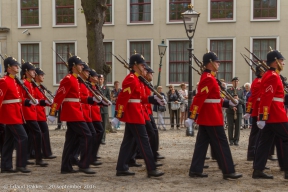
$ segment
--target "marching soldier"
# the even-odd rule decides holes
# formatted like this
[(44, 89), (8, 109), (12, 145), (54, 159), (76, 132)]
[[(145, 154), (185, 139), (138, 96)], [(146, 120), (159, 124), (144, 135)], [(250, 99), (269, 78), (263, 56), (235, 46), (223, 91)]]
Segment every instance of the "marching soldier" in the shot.
[[(9, 57), (4, 60), (4, 68), (7, 73), (4, 77), (0, 79), (0, 124), (6, 124), (5, 133), (5, 139), (1, 156), (1, 173), (12, 173), (20, 171), (20, 172), (27, 173), (32, 172), (26, 168), (27, 159), (28, 137), (24, 128), (22, 124), (24, 119), (23, 115), (22, 106), (22, 94), (21, 89), (17, 83), (15, 78), (19, 70), (19, 63), (13, 57)], [(12, 158), (14, 147), (16, 147), (16, 170), (13, 169)], [(15, 142), (16, 146), (13, 146)]]
[(239, 145), (240, 131), (241, 124), (242, 120), (243, 109), (242, 105), (244, 102), (243, 94), (243, 90), (242, 89), (237, 87), (239, 82), (239, 81), (238, 77), (234, 77), (232, 80), (233, 87), (229, 89), (227, 89), (227, 91), (230, 95), (234, 96), (234, 99), (237, 99), (239, 104), (236, 106), (230, 106), (227, 110), (226, 108), (228, 127), (228, 138), (231, 146), (233, 144), (237, 146)]
[[(259, 119), (257, 122), (257, 126), (261, 129), (261, 134), (259, 134), (259, 142), (256, 149), (253, 168), (254, 168), (252, 178), (256, 178), (273, 179), (273, 176), (267, 174), (263, 172), (267, 159), (270, 150), (272, 146), (274, 141), (274, 137), (277, 136), (282, 139), (283, 155), (283, 166), (282, 170), (285, 170), (284, 178), (288, 180), (288, 120), (284, 105), (284, 88), (279, 74), (283, 70), (284, 64), (284, 58), (280, 52), (276, 50), (267, 53), (267, 65), (270, 67), (263, 76), (262, 79), (260, 88), (261, 92), (259, 107)], [(285, 104), (287, 104), (288, 98), (285, 98)]]
[(60, 85), (51, 108), (48, 118), (49, 121), (54, 122), (56, 118), (57, 111), (62, 104), (61, 121), (67, 121), (67, 129), (62, 157), (61, 174), (74, 173), (78, 171), (74, 170), (73, 169), (71, 161), (72, 159), (73, 153), (78, 146), (80, 146), (80, 160), (78, 164), (79, 171), (88, 174), (95, 174), (95, 172), (89, 168), (90, 164), (91, 146), (91, 139), (92, 135), (85, 121), (81, 107), (80, 98), (81, 100), (81, 102), (88, 102), (88, 98), (81, 98), (80, 95), (80, 86), (77, 77), (81, 72), (84, 66), (82, 60), (77, 56), (73, 56), (68, 59), (68, 66), (69, 74), (64, 77), (60, 83)]
[(222, 171), (224, 180), (229, 178), (236, 179), (242, 177), (242, 174), (235, 173), (235, 171), (231, 153), (225, 133), (223, 125), (223, 120), (222, 107), (228, 107), (229, 105), (236, 106), (231, 101), (225, 100), (223, 101), (220, 96), (220, 89), (215, 77), (217, 71), (220, 65), (218, 58), (215, 53), (209, 52), (203, 55), (203, 64), (206, 68), (201, 77), (198, 87), (198, 92), (194, 98), (190, 110), (189, 118), (185, 122), (186, 127), (192, 126), (193, 123), (196, 119), (199, 126), (198, 133), (195, 145), (194, 153), (191, 164), (189, 175), (191, 177), (208, 177), (208, 174), (203, 173), (203, 167), (209, 143), (215, 152), (217, 162)]
[(165, 173), (157, 171), (155, 163), (149, 142), (149, 140), (145, 126), (145, 118), (143, 114), (144, 113), (142, 105), (149, 102), (155, 103), (155, 99), (159, 104), (165, 105), (165, 99), (160, 99), (156, 96), (152, 96), (146, 97), (144, 91), (144, 85), (138, 78), (143, 72), (146, 64), (143, 56), (139, 54), (133, 54), (130, 58), (129, 68), (132, 68), (131, 72), (127, 75), (123, 81), (122, 86), (122, 90), (118, 96), (116, 104), (116, 109), (115, 117), (111, 122), (114, 127), (118, 125), (119, 120), (126, 122), (124, 136), (120, 149), (116, 170), (116, 176), (122, 176), (135, 175), (135, 173), (130, 171), (127, 164), (131, 147), (131, 143), (133, 146), (133, 139), (135, 139), (141, 154), (144, 159), (146, 166), (148, 177), (154, 176), (155, 177), (161, 176)]
[[(23, 96), (25, 100), (23, 107), (22, 105), (23, 110), (24, 118), (26, 122), (25, 126), (28, 131), (28, 134), (29, 150), (33, 148), (35, 152), (36, 165), (41, 165), (39, 166), (44, 167), (48, 165), (48, 163), (44, 162), (42, 159), (42, 152), (41, 154), (42, 146), (42, 133), (37, 121), (37, 114), (36, 107), (39, 103), (37, 99), (36, 98), (36, 103), (34, 103), (26, 92), (23, 92)], [(23, 82), (26, 87), (33, 97), (35, 98), (36, 94), (35, 88), (32, 83), (32, 82), (35, 77), (35, 68), (33, 64), (29, 62), (25, 62), (22, 66), (21, 75), (22, 73)]]
[[(49, 129), (47, 123), (46, 113), (45, 110), (45, 106), (49, 106), (53, 103), (50, 103), (50, 101), (46, 100), (44, 94), (43, 96), (44, 90), (43, 91), (42, 89), (43, 93), (37, 88), (35, 90), (35, 99), (38, 99), (39, 103), (40, 104), (36, 106), (37, 116), (37, 121), (39, 126), (41, 130), (42, 136), (42, 149), (43, 155), (45, 159), (53, 159), (57, 157), (52, 154), (52, 153), (50, 141)], [(41, 89), (40, 84), (44, 81), (44, 77), (45, 73), (40, 68), (36, 68), (35, 70), (36, 74), (35, 79), (36, 85)]]

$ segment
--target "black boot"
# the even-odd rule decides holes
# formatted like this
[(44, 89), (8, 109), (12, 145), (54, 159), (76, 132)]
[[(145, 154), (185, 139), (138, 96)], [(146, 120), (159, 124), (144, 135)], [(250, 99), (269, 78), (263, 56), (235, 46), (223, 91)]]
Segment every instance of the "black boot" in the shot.
[(268, 175), (262, 171), (260, 170), (254, 170), (252, 176), (252, 178), (257, 179), (273, 179), (273, 176), (272, 175)]

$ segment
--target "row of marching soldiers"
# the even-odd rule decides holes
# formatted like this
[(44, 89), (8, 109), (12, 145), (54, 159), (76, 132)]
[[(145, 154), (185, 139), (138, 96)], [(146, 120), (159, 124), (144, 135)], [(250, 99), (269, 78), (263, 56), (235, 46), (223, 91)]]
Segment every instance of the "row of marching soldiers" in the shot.
[[(255, 72), (256, 78), (252, 84), (251, 90), (252, 94), (248, 101), (246, 113), (244, 116), (245, 120), (252, 116), (252, 127), (249, 139), (247, 158), (248, 161), (253, 161), (253, 170), (252, 178), (257, 179), (273, 179), (273, 175), (267, 175), (264, 171), (271, 148), (274, 147), (274, 141), (276, 144), (277, 152), (280, 169), (280, 171), (284, 171), (284, 179), (288, 179), (288, 118), (284, 106), (288, 104), (288, 96), (285, 92), (288, 86), (284, 79), (280, 73), (283, 69), (284, 65), (284, 58), (278, 50), (271, 50), (267, 55), (267, 63), (259, 59), (256, 55), (252, 53), (253, 57), (258, 60), (261, 64), (257, 65)], [(238, 179), (243, 175), (236, 172), (231, 153), (223, 125), (223, 115), (221, 109), (223, 107), (236, 106), (238, 102), (232, 103), (233, 97), (229, 102), (225, 99), (221, 99), (219, 93), (220, 89), (215, 76), (220, 66), (219, 58), (214, 52), (209, 52), (203, 55), (203, 65), (204, 69), (198, 87), (198, 92), (194, 99), (190, 107), (190, 113), (188, 118), (185, 122), (186, 126), (190, 126), (196, 121), (199, 126), (194, 152), (189, 173), (189, 177), (208, 177), (208, 174), (203, 173), (204, 163), (208, 146), (210, 144), (214, 153), (218, 164), (223, 174), (223, 179)]]
[[(51, 108), (47, 119), (51, 122), (55, 121), (59, 109), (61, 106), (61, 112), (60, 119), (67, 122), (67, 128), (62, 156), (61, 173), (66, 174), (78, 172), (83, 172), (87, 174), (95, 174), (90, 165), (96, 166), (102, 164), (98, 159), (97, 155), (103, 134), (104, 130), (101, 122), (100, 106), (108, 106), (112, 103), (104, 97), (96, 85), (98, 81), (98, 74), (77, 56), (73, 56), (68, 59), (67, 65), (69, 73), (62, 80), (53, 101), (47, 99), (44, 92), (39, 85), (43, 82), (44, 72), (40, 69), (35, 69), (34, 65), (28, 62), (21, 65), (21, 76), (24, 75), (23, 83), (16, 76), (19, 71), (20, 64), (14, 58), (9, 57), (4, 60), (4, 66), (6, 74), (0, 81), (0, 123), (6, 125), (5, 130), (5, 139), (2, 151), (1, 162), (1, 172), (6, 173), (22, 172), (27, 173), (31, 172), (26, 167), (27, 163), (32, 164), (28, 159), (31, 148), (35, 151), (36, 165), (47, 166), (48, 164), (42, 160), (42, 152), (48, 160), (56, 157), (52, 155), (49, 138), (49, 134), (44, 107), (49, 105)], [(131, 87), (126, 87), (119, 95), (116, 105), (120, 107), (116, 112), (118, 115), (112, 121), (112, 125), (117, 124), (116, 119), (126, 122), (125, 135), (121, 147), (117, 167), (117, 176), (128, 175), (134, 174), (127, 170), (126, 166), (139, 166), (134, 159), (137, 147), (145, 161), (148, 173), (148, 176), (160, 176), (165, 173), (156, 170), (156, 167), (162, 165), (156, 163), (157, 159), (163, 157), (158, 154), (158, 131), (156, 134), (151, 125), (149, 131), (145, 129), (145, 121), (147, 123), (152, 115), (148, 112), (147, 107), (149, 103), (165, 105), (166, 101), (150, 95), (139, 80), (135, 84), (134, 80), (128, 83)], [(133, 61), (132, 55), (131, 74), (136, 78), (149, 68), (150, 74), (154, 73), (137, 53)], [(16, 148), (16, 169), (13, 169), (12, 162), (12, 154), (14, 147), (14, 143)], [(133, 130), (135, 139), (125, 137), (127, 132), (126, 127)], [(78, 165), (79, 170), (74, 170), (72, 165)], [(47, 145), (49, 148), (49, 153), (45, 153)], [(145, 106), (140, 100), (146, 101)], [(129, 148), (122, 151), (122, 147)], [(144, 128), (138, 124), (143, 123)], [(147, 132), (150, 132), (149, 139)], [(42, 120), (37, 118), (41, 116)], [(124, 101), (126, 104), (120, 103)], [(137, 98), (132, 98), (136, 95)]]

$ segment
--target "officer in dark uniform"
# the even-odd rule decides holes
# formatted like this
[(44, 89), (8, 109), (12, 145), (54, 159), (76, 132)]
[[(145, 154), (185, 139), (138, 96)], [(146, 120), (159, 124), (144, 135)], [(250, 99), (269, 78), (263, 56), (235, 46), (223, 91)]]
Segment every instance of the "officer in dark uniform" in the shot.
[(69, 74), (67, 75), (61, 80), (60, 85), (53, 102), (48, 118), (49, 121), (54, 122), (56, 118), (57, 111), (62, 104), (61, 121), (67, 121), (67, 128), (64, 145), (62, 157), (61, 173), (63, 174), (74, 173), (78, 171), (73, 170), (72, 163), (73, 154), (78, 146), (80, 146), (80, 160), (78, 164), (79, 171), (88, 174), (95, 174), (95, 172), (89, 168), (90, 164), (91, 156), (91, 140), (92, 136), (88, 126), (85, 121), (81, 107), (80, 98), (82, 102), (89, 102), (87, 97), (80, 97), (80, 87), (78, 77), (84, 67), (81, 58), (77, 56), (73, 56), (68, 59), (68, 66)]
[[(234, 96), (234, 99), (238, 100), (238, 105), (234, 107), (230, 106), (227, 110), (226, 108), (228, 127), (228, 138), (231, 146), (233, 144), (237, 146), (239, 145), (240, 132), (240, 128), (242, 120), (243, 109), (242, 104), (244, 104), (243, 91), (241, 88), (237, 88), (239, 80), (238, 77), (234, 77), (232, 80), (233, 87), (229, 89), (227, 89), (227, 91), (230, 95)], [(234, 137), (233, 135), (234, 132)]]
[(119, 94), (116, 104), (115, 114), (115, 118), (111, 122), (112, 126), (116, 127), (120, 120), (126, 123), (125, 128), (124, 137), (120, 149), (116, 170), (117, 170), (116, 175), (121, 176), (135, 175), (135, 173), (130, 171), (127, 163), (129, 159), (129, 154), (133, 146), (133, 139), (135, 139), (141, 154), (144, 159), (146, 166), (148, 177), (152, 176), (157, 177), (162, 175), (165, 173), (157, 171), (153, 155), (151, 148), (149, 144), (149, 140), (145, 126), (145, 120), (143, 108), (143, 104), (149, 103), (159, 103), (163, 105), (167, 102), (162, 97), (161, 99), (156, 96), (151, 96), (147, 97), (144, 91), (144, 84), (139, 80), (144, 73), (146, 63), (143, 56), (139, 54), (135, 54), (130, 57), (130, 61), (129, 66), (132, 70), (124, 79), (122, 85), (122, 90)]
[[(104, 133), (103, 134), (101, 143), (104, 144), (106, 144), (106, 125), (108, 121), (109, 116), (108, 111), (108, 106), (103, 105), (103, 106), (100, 107), (100, 110), (102, 118), (102, 125), (104, 129)], [(104, 83), (105, 80), (103, 75), (101, 74), (99, 74), (98, 77), (98, 79), (100, 90), (103, 94), (108, 100), (111, 100), (110, 95), (110, 91), (109, 87), (105, 86)], [(113, 132), (115, 131), (111, 130), (109, 131)]]
[[(24, 128), (22, 124), (24, 119), (22, 109), (22, 90), (19, 85), (20, 81), (18, 80), (16, 76), (19, 70), (19, 64), (16, 59), (9, 57), (4, 60), (4, 66), (6, 74), (0, 81), (0, 124), (6, 124), (5, 133), (5, 139), (1, 157), (1, 173), (12, 173), (20, 171), (20, 172), (27, 173), (32, 172), (26, 168), (27, 158), (28, 137)], [(12, 156), (14, 148), (16, 146), (16, 169), (13, 171)]]
[(223, 125), (224, 125), (222, 111), (222, 107), (229, 107), (229, 105), (236, 106), (231, 101), (223, 100), (220, 96), (220, 89), (215, 77), (217, 71), (220, 66), (217, 55), (211, 51), (203, 55), (203, 64), (206, 68), (201, 77), (198, 87), (199, 92), (196, 95), (193, 100), (188, 118), (185, 122), (186, 127), (192, 126), (192, 125), (196, 119), (199, 126), (193, 157), (190, 168), (189, 175), (191, 177), (208, 177), (208, 174), (203, 173), (203, 167), (209, 143), (215, 152), (217, 162), (222, 171), (224, 180), (229, 178), (236, 179), (242, 177), (242, 175), (235, 172), (235, 170), (231, 153), (225, 133)]

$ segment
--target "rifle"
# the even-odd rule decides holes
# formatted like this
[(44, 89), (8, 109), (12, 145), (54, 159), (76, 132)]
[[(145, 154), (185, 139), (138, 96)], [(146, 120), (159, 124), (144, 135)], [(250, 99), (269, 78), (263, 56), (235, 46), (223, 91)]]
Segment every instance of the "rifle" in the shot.
[[(138, 77), (140, 81), (144, 83), (159, 99), (163, 99), (162, 95), (161, 94), (160, 95), (158, 91), (154, 89), (153, 85), (144, 78), (143, 76), (139, 75)], [(130, 71), (133, 70), (129, 68), (129, 65), (127, 61), (119, 55), (123, 61), (120, 60), (117, 56), (112, 53), (111, 54), (122, 64), (123, 64), (124, 67)]]
[[(30, 99), (31, 99), (34, 104), (37, 104), (37, 102), (35, 98), (31, 95), (28, 89), (19, 78), (15, 75), (15, 80), (18, 85), (22, 87), (27, 94)], [(0, 56), (3, 60), (4, 61), (5, 60), (3, 56), (2, 55), (1, 53)]]
[(247, 60), (242, 54), (243, 53), (240, 53), (241, 55), (244, 59), (248, 65), (254, 73), (255, 75), (256, 72), (252, 65), (250, 65), (250, 64)]
[[(94, 90), (90, 87), (82, 77), (78, 74), (77, 77), (78, 80), (83, 83), (88, 90), (93, 94), (93, 96), (99, 100), (104, 100), (105, 101), (104, 97), (101, 99), (101, 97), (101, 96), (96, 94)], [(68, 69), (68, 65), (67, 63), (55, 50), (51, 48), (62, 61), (66, 66)]]

